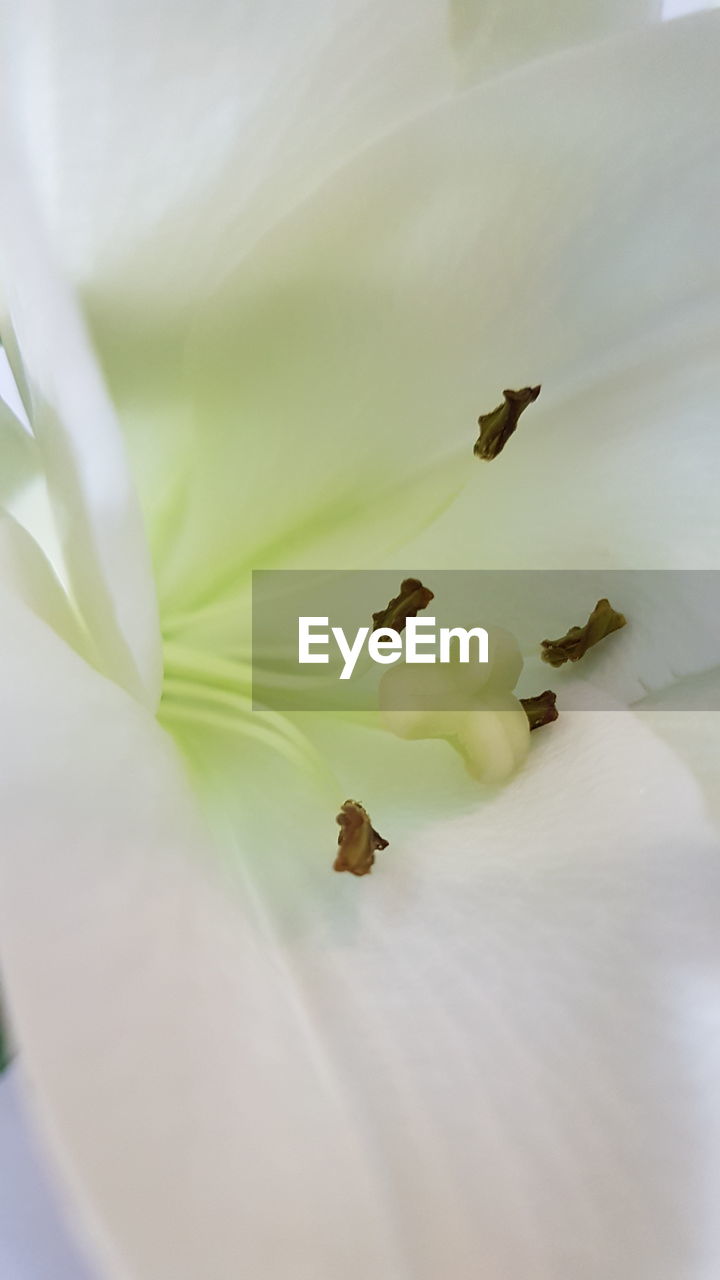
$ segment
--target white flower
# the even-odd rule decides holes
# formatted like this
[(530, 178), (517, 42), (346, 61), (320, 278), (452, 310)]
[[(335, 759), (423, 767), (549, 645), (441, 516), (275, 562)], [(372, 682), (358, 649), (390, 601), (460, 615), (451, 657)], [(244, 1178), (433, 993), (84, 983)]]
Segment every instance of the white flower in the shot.
[[(718, 23), (712, 14), (572, 49), (615, 25), (642, 25), (644, 5), (542, 5), (529, 51), (525, 6), (345, 3), (189, 4), (34, 0), (9, 15), (6, 188), (0, 209), (8, 353), (26, 399), (34, 442), (8, 417), (0, 443), (16, 515), (2, 519), (3, 864), (0, 885), (0, 946), (15, 1031), (49, 1131), (112, 1274), (143, 1280), (234, 1280), (234, 1276), (487, 1280), (702, 1280), (716, 1271), (717, 1051), (710, 1034), (717, 987), (717, 847), (695, 778), (631, 711), (581, 711), (551, 726), (511, 785), (481, 797), (442, 742), (409, 743), (323, 717), (311, 736), (344, 788), (336, 795), (247, 731), (253, 724), (295, 746), (295, 730), (252, 718), (244, 703), (248, 572), (258, 566), (714, 568), (717, 558), (714, 332), (717, 327), (717, 260), (709, 229), (717, 202)], [(370, 881), (331, 874), (335, 811), (345, 794), (357, 795), (392, 845)], [(490, 468), (472, 459), (473, 422), (513, 380), (544, 383), (532, 420)], [(44, 482), (55, 514), (66, 595), (33, 537)], [(76, 281), (111, 394), (99, 374), (66, 278)], [(639, 651), (623, 681), (650, 680)], [(529, 52), (552, 55), (485, 80)], [(714, 635), (691, 666), (718, 661)], [(168, 670), (158, 723), (162, 636)]]

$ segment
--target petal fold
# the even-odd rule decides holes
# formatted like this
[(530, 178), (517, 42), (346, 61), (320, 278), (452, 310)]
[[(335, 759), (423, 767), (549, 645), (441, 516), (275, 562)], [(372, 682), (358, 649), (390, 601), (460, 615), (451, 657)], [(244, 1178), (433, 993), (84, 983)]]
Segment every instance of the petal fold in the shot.
[(135, 694), (155, 706), (160, 693), (161, 661), (157, 603), (143, 521), (129, 470), (122, 437), (79, 310), (69, 290), (56, 271), (13, 134), (10, 109), (3, 116), (0, 150), (7, 185), (0, 208), (0, 267), (3, 283), (3, 325), (12, 339), (5, 344), (10, 354), (21, 361), (20, 380), (27, 387), (30, 424), (36, 442), (74, 595), (107, 672)]
[(23, 489), (38, 473), (39, 463), (35, 441), (4, 400), (0, 399), (0, 503), (4, 503), (18, 491)]

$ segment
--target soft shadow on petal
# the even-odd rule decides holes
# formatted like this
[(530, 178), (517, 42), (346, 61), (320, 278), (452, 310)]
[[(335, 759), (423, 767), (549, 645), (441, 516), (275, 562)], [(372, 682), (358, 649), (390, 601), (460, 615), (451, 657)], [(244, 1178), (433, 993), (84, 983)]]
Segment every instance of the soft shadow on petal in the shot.
[(512, 64), (535, 58), (621, 30), (640, 27), (661, 18), (661, 0), (541, 0), (530, 5), (524, 0), (449, 0), (451, 28), (457, 47), (459, 65), (466, 83), (477, 81), (489, 72), (501, 70)]
[(17, 1034), (50, 1133), (90, 1215), (133, 1280), (224, 1280), (238, 1268), (274, 1280), (366, 1280), (369, 1273), (412, 1280), (477, 1280), (552, 1280), (571, 1272), (574, 1280), (671, 1280), (715, 1272), (720, 1256), (712, 1178), (717, 1172), (717, 1056), (707, 1035), (708, 1003), (716, 986), (718, 862), (695, 786), (667, 750), (625, 713), (583, 713), (551, 727), (513, 786), (444, 817), (427, 815), (421, 766), (413, 796), (407, 767), (394, 779), (392, 765), (408, 745), (389, 740), (364, 752), (331, 727), (340, 773), (391, 843), (368, 880), (333, 874), (334, 807), (323, 813), (284, 766), (261, 765), (257, 751), (203, 759), (213, 769), (215, 822), (227, 822), (225, 858), (215, 858), (172, 744), (133, 701), (87, 668), (36, 620), (6, 601), (10, 627), (3, 636), (4, 822), (0, 939)]
[(0, 398), (0, 502), (5, 502), (17, 492), (27, 486), (38, 473), (39, 463), (35, 441), (6, 403)]
[(70, 646), (87, 659), (93, 656), (95, 665), (100, 665), (90, 638), (86, 633), (50, 563), (41, 548), (25, 528), (9, 514), (0, 510), (0, 582), (4, 590), (10, 591)]
[(0, 1263), (6, 1280), (98, 1280), (97, 1273), (91, 1270), (72, 1235), (72, 1214), (66, 1201), (59, 1193), (57, 1185), (49, 1178), (40, 1143), (28, 1120), (19, 1067), (14, 1065), (0, 1080), (0, 1249)]
[(702, 787), (709, 813), (716, 823), (720, 824), (720, 667), (714, 670), (682, 681), (660, 693), (653, 694), (637, 704), (635, 710), (644, 725), (669, 744), (685, 764), (691, 768)]

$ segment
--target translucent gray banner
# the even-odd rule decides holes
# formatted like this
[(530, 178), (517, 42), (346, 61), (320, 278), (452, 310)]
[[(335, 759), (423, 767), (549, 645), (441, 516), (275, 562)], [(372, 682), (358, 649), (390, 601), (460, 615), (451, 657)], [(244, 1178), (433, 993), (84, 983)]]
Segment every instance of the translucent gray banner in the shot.
[[(397, 710), (469, 708), (504, 698), (510, 690), (527, 699), (551, 688), (563, 710), (626, 707), (673, 688), (673, 710), (720, 710), (720, 571), (441, 571), (418, 568), (405, 571), (258, 571), (253, 574), (253, 705), (280, 710), (372, 711), (385, 704)], [(468, 661), (461, 661), (462, 636), (442, 636), (459, 628), (487, 633), (487, 662), (479, 662), (483, 636), (469, 637)], [(373, 636), (379, 626), (396, 631), (399, 638)], [(404, 618), (404, 606), (417, 611), (417, 625)], [(424, 595), (418, 588), (400, 586), (408, 578), (428, 589)], [(625, 616), (625, 626), (613, 621), (608, 608)], [(610, 603), (593, 614), (599, 601)]]

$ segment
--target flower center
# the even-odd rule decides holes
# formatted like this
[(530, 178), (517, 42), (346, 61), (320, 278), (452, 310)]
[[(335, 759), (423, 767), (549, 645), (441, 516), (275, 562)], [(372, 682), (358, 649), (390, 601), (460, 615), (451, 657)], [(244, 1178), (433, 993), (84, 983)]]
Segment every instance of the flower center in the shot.
[(254, 706), (252, 696), (252, 671), (249, 663), (221, 657), (171, 640), (164, 643), (164, 680), (157, 720), (174, 736), (182, 737), (185, 732), (197, 729), (254, 739), (277, 751), (293, 763), (306, 768), (313, 760), (314, 750), (302, 733), (285, 716)]

